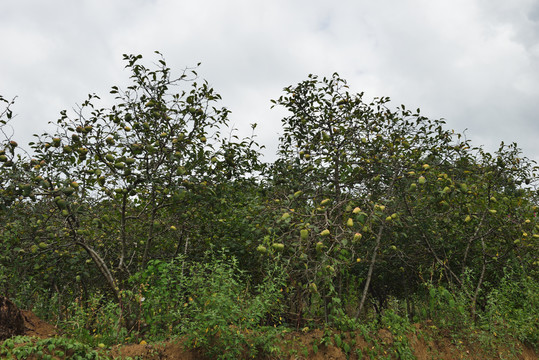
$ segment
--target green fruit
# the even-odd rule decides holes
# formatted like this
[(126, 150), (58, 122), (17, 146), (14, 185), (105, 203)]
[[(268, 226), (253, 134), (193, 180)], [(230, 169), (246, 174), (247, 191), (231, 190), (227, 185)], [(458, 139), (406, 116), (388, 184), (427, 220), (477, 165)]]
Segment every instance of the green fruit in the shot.
[(281, 220), (285, 220), (289, 218), (290, 216), (290, 214), (288, 213), (284, 213), (281, 218)]
[(451, 189), (450, 188), (446, 186), (442, 191), (443, 194), (447, 194), (451, 192)]
[(354, 223), (352, 218), (349, 218), (347, 221), (346, 225), (349, 227), (353, 227)]
[(324, 206), (330, 203), (331, 200), (327, 198), (325, 199), (322, 201), (321, 201), (320, 205), (323, 206)]
[(362, 236), (363, 235), (359, 233), (355, 233), (353, 239), (354, 241), (358, 241), (361, 240)]
[(62, 211), (62, 215), (65, 217), (69, 216), (69, 211), (65, 209), (63, 210)]
[(353, 214), (357, 214), (361, 211), (359, 207), (355, 207), (352, 212)]
[(393, 220), (394, 219), (390, 216), (388, 216), (388, 218), (387, 216), (385, 220), (388, 221), (388, 222)]
[(330, 235), (330, 231), (327, 229), (323, 230), (320, 234), (322, 236), (328, 236)]
[(127, 165), (133, 165), (131, 164), (135, 163), (135, 159), (133, 158), (127, 158), (126, 157), (125, 162)]
[(464, 220), (465, 222), (469, 222), (471, 219), (470, 215), (467, 215)]
[(107, 154), (105, 157), (107, 161), (112, 162), (114, 161), (114, 156), (111, 154)]
[(300, 196), (303, 192), (300, 190), (301, 191), (296, 191), (293, 196), (295, 197), (293, 198), (296, 198)]
[(186, 172), (185, 168), (183, 166), (179, 166), (177, 169), (176, 174), (180, 176), (185, 174)]
[(202, 136), (200, 139), (200, 140), (202, 143), (206, 143), (207, 140), (206, 137)]
[(266, 247), (262, 245), (260, 245), (256, 248), (256, 252), (257, 251), (261, 253), (266, 253), (267, 251)]
[(425, 164), (421, 167), (424, 167), (422, 168), (426, 170), (430, 168), (431, 167), (427, 164)]
[(303, 229), (301, 230), (300, 231), (300, 237), (302, 240), (306, 240), (307, 239), (309, 235), (309, 231), (307, 229)]
[(0, 162), (7, 162), (8, 159), (6, 155), (0, 155)]
[(74, 193), (75, 191), (75, 189), (73, 187), (69, 186), (67, 187), (66, 187), (62, 189), (63, 193), (67, 195), (68, 196)]
[(416, 190), (417, 186), (417, 185), (416, 183), (412, 183), (410, 186), (410, 191), (412, 191)]
[(320, 241), (318, 242), (317, 242), (316, 246), (316, 250), (318, 251), (322, 251), (322, 250), (324, 246), (324, 244)]
[(65, 209), (67, 206), (67, 202), (63, 199), (58, 199), (60, 200), (56, 201), (57, 206), (61, 209)]
[(330, 139), (329, 133), (328, 135), (324, 130), (322, 133), (322, 137), (324, 141), (329, 141)]
[(74, 181), (70, 183), (71, 187), (75, 188), (73, 189), (77, 189), (79, 188), (79, 184), (76, 182)]
[(496, 214), (497, 212), (497, 210), (493, 209), (491, 209), (488, 211), (492, 214)]
[(424, 176), (420, 176), (418, 179), (418, 183), (420, 184), (424, 184), (426, 181), (425, 177)]
[(48, 245), (46, 243), (42, 242), (39, 243), (39, 248), (44, 249), (48, 247)]
[(119, 169), (123, 169), (125, 166), (125, 164), (121, 162), (118, 162), (114, 164), (115, 168)]
[(280, 251), (284, 250), (284, 244), (280, 243), (276, 243), (272, 244), (272, 246), (276, 251)]

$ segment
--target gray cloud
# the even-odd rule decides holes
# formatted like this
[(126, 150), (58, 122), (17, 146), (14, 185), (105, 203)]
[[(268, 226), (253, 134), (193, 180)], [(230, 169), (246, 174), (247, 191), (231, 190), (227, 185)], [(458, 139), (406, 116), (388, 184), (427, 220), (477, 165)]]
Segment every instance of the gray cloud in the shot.
[(268, 147), (268, 159), (272, 158), (276, 148), (283, 110), (270, 110), (270, 99), (278, 97), (283, 87), (305, 79), (309, 72), (327, 76), (336, 71), (348, 80), (353, 91), (365, 91), (367, 97), (390, 96), (396, 106), (402, 103), (412, 108), (420, 107), (427, 116), (447, 119), (448, 126), (458, 131), (468, 128), (467, 133), (474, 143), (495, 151), (500, 141), (518, 142), (528, 157), (539, 159), (539, 144), (535, 140), (539, 127), (536, 117), (539, 112), (539, 5), (533, 0), (401, 1), (285, 1), (259, 2), (243, 0), (222, 1), (210, 0), (188, 1), (159, 0), (79, 1), (56, 0), (45, 2), (20, 0), (7, 2), (0, 13), (0, 48), (5, 56), (0, 57), (0, 93), (5, 96), (20, 96), (14, 109), (19, 115), (14, 123), (17, 138), (29, 141), (29, 134), (48, 129), (46, 123), (57, 118), (60, 110), (72, 108), (93, 92), (106, 96), (111, 85), (126, 84), (128, 75), (121, 60), (121, 53), (142, 53), (149, 62), (155, 49), (161, 51), (172, 68), (178, 70), (203, 62), (199, 72), (223, 97), (223, 104), (232, 110), (231, 121), (244, 136), (250, 133), (249, 123), (258, 122), (258, 139)]

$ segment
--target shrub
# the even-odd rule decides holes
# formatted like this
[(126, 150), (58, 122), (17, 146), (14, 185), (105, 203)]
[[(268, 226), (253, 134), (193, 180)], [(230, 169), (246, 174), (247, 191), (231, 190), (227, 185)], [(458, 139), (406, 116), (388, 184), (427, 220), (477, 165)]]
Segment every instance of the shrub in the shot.
[(487, 307), (482, 319), (490, 329), (500, 335), (507, 335), (514, 336), (521, 341), (533, 345), (537, 347), (539, 343), (539, 282), (531, 277), (526, 275), (524, 271), (520, 272), (513, 269), (509, 270), (506, 269), (500, 285), (489, 293), (487, 299)]

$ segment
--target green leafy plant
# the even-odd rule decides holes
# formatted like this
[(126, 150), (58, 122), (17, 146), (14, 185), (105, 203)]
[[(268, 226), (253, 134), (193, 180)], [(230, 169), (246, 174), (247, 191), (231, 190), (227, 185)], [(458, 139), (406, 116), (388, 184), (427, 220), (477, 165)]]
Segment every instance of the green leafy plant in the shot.
[(101, 294), (95, 294), (86, 303), (82, 303), (80, 300), (67, 308), (65, 318), (60, 323), (61, 328), (70, 336), (80, 342), (94, 347), (103, 344), (109, 346), (115, 344), (122, 343), (129, 339), (127, 330), (124, 326), (121, 320), (121, 312), (120, 307), (116, 302), (109, 300)]
[(500, 337), (515, 337), (521, 341), (536, 347), (537, 349), (539, 342), (539, 283), (536, 278), (525, 275), (524, 270), (517, 271), (506, 269), (505, 274), (500, 284), (500, 286), (490, 292), (487, 297), (487, 306), (482, 321), (483, 325), (492, 333)]
[(414, 329), (407, 318), (399, 315), (392, 309), (388, 309), (383, 313), (381, 321), (381, 326), (391, 332), (392, 336), (392, 342), (391, 347), (399, 359), (416, 359), (412, 352), (407, 336), (410, 333), (414, 331)]
[[(207, 354), (221, 359), (230, 358), (237, 358), (244, 352), (253, 356), (257, 354), (259, 350), (268, 351), (275, 351), (274, 343), (276, 333), (273, 327), (263, 327), (264, 319), (268, 316), (279, 312), (283, 282), (283, 275), (278, 266), (270, 270), (262, 283), (256, 287), (255, 295), (250, 294), (246, 286), (245, 273), (239, 270), (237, 260), (233, 257), (228, 256), (224, 253), (209, 255), (208, 261), (191, 265), (189, 269), (186, 305), (186, 323), (181, 326), (186, 335), (188, 346), (204, 349)], [(260, 337), (262, 332), (266, 332), (263, 338)]]
[(62, 337), (42, 339), (25, 336), (17, 336), (4, 341), (0, 347), (0, 354), (2, 358), (11, 359), (25, 359), (33, 356), (39, 359), (63, 359), (90, 360), (107, 359), (87, 345), (80, 343), (73, 339)]

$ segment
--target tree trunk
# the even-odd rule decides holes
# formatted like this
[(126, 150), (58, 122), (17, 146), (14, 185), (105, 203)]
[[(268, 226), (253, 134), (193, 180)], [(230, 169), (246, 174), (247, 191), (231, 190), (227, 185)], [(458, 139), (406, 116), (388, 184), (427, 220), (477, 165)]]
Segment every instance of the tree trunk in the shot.
[(108, 267), (101, 257), (88, 245), (83, 242), (78, 241), (77, 244), (78, 245), (85, 249), (85, 250), (89, 255), (92, 259), (105, 279), (110, 288), (113, 292), (115, 296), (117, 301), (119, 302), (121, 298), (119, 288), (116, 281), (112, 275)]
[(372, 277), (374, 266), (376, 259), (378, 250), (380, 245), (381, 239), (383, 233), (384, 225), (382, 225), (379, 230), (376, 239), (376, 243), (370, 263), (366, 281), (363, 291), (358, 310), (356, 314), (356, 320), (358, 319), (360, 314), (363, 309), (366, 298)]

